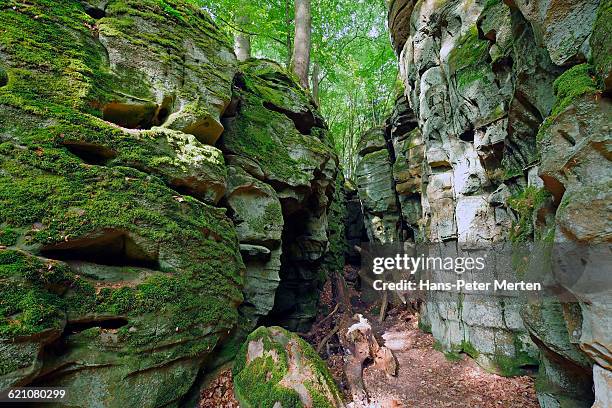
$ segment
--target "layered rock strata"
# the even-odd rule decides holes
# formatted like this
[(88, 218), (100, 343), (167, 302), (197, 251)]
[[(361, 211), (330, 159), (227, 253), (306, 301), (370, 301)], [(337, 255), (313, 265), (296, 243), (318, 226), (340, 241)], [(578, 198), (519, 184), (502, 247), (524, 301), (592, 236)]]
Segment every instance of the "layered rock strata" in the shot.
[[(233, 358), (236, 344), (264, 318), (293, 327), (306, 327), (315, 314), (317, 293), (328, 250), (328, 232), (344, 235), (328, 227), (328, 214), (335, 191), (337, 160), (328, 142), (324, 123), (308, 96), (284, 70), (270, 62), (252, 60), (239, 67), (229, 42), (205, 11), (183, 0), (14, 2), (0, 5), (0, 312), (0, 388), (28, 385), (66, 387), (70, 406), (176, 406), (194, 393), (200, 373), (216, 359)], [(292, 295), (282, 299), (279, 287)]]
[[(610, 342), (608, 321), (610, 292), (609, 280), (596, 273), (601, 257), (591, 255), (609, 246), (612, 227), (609, 217), (610, 141), (610, 1), (549, 2), (537, 1), (428, 1), (396, 0), (390, 2), (389, 22), (393, 44), (398, 56), (408, 107), (399, 102), (398, 108), (414, 116), (418, 125), (413, 136), (422, 150), (411, 149), (412, 161), (389, 133), (393, 125), (386, 127), (386, 146), (379, 142), (380, 161), (388, 164), (380, 169), (382, 188), (369, 180), (359, 186), (364, 210), (388, 202), (375, 216), (384, 223), (368, 220), (370, 232), (381, 226), (395, 226), (398, 232), (410, 226), (418, 231), (413, 234), (387, 234), (382, 242), (403, 239), (428, 242), (487, 243), (509, 241), (518, 246), (533, 242), (539, 247), (588, 245), (592, 253), (573, 253), (584, 258), (586, 267), (573, 265), (558, 283), (563, 297), (552, 296), (521, 306), (521, 302), (467, 302), (462, 294), (454, 300), (431, 294), (424, 306), (422, 323), (447, 350), (461, 350), (476, 357), (479, 362), (503, 373), (513, 374), (539, 363), (538, 397), (544, 407), (573, 406), (604, 406), (609, 397)], [(558, 279), (560, 272), (544, 266), (560, 264), (546, 261), (548, 254), (534, 251), (531, 261), (515, 263), (512, 268), (519, 278), (523, 270), (535, 271), (541, 276)], [(416, 203), (405, 205), (402, 196), (406, 191), (420, 202), (420, 217)], [(368, 165), (367, 151), (362, 151), (362, 166)], [(598, 282), (597, 289), (587, 286), (587, 282)], [(381, 239), (371, 232), (370, 237), (374, 242)], [(367, 192), (380, 190), (373, 199)], [(595, 381), (595, 397), (591, 392), (593, 377)]]

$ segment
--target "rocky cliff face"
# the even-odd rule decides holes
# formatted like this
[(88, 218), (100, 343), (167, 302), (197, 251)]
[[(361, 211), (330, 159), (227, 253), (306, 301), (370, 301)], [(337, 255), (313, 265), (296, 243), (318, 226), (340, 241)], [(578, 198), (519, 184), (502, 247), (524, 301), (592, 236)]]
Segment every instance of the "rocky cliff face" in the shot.
[[(610, 162), (610, 1), (532, 1), (396, 0), (390, 2), (389, 20), (394, 48), (398, 55), (404, 92), (385, 128), (370, 131), (362, 139), (357, 180), (370, 240), (380, 242), (411, 241), (458, 245), (509, 241), (513, 243), (572, 243), (609, 245), (612, 228), (609, 212), (611, 171)], [(431, 294), (424, 305), (422, 321), (447, 350), (463, 350), (490, 368), (509, 375), (525, 371), (539, 363), (538, 396), (543, 407), (590, 406), (596, 398), (596, 406), (609, 405), (611, 340), (608, 333), (610, 285), (600, 280), (603, 286), (595, 292), (560, 283), (574, 301), (551, 299), (526, 304), (518, 300), (508, 302), (468, 299), (462, 294), (450, 299)], [(517, 276), (523, 268), (534, 268), (552, 277), (554, 271), (546, 271), (540, 253), (534, 262), (512, 267)], [(585, 275), (584, 282), (599, 277)], [(594, 376), (595, 396), (590, 391)], [(587, 263), (594, 271), (592, 256)]]
[[(83, 2), (62, 1), (6, 2), (0, 5), (0, 296), (0, 387), (31, 385), (68, 387), (70, 406), (169, 406), (185, 399), (200, 373), (224, 345), (226, 354), (263, 318), (292, 327), (306, 327), (316, 312), (316, 291), (328, 248), (328, 214), (335, 188), (337, 160), (327, 142), (325, 124), (297, 82), (274, 63), (253, 60), (239, 66), (228, 41), (205, 12), (181, 0), (145, 1), (120, 0)], [(281, 297), (279, 286), (290, 295)]]

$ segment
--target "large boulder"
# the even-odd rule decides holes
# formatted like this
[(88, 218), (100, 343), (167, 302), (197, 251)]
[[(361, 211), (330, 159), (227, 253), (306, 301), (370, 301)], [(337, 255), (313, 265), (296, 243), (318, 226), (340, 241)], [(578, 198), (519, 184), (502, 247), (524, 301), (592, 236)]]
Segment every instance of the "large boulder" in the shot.
[[(526, 46), (512, 37), (517, 33), (529, 38), (529, 24), (501, 1), (478, 2), (456, 1), (445, 2), (421, 1), (398, 8), (395, 1), (390, 10), (390, 24), (406, 21), (402, 29), (393, 28), (395, 45), (405, 42), (399, 53), (400, 71), (408, 106), (400, 98), (389, 122), (389, 140), (395, 195), (402, 215), (394, 220), (410, 230), (400, 238), (435, 243), (432, 250), (444, 252), (458, 244), (488, 246), (507, 237), (513, 216), (506, 203), (498, 199), (506, 175), (504, 165), (515, 166), (520, 174), (536, 160), (534, 145), (538, 118), (534, 129), (529, 117), (519, 112), (511, 119), (509, 113), (518, 76), (513, 75), (513, 58), (532, 72), (544, 71), (539, 79), (545, 78), (546, 69), (540, 69), (537, 54), (515, 57), (515, 47)], [(447, 350), (469, 350), (487, 368), (505, 374), (517, 373), (534, 363), (535, 348), (520, 320), (518, 301), (476, 298), (463, 294), (441, 294), (430, 293), (422, 313), (434, 335)], [(542, 84), (538, 96), (552, 89), (552, 79)], [(545, 110), (552, 102), (535, 100), (533, 104)], [(402, 128), (401, 123), (410, 124), (412, 119), (419, 129)], [(523, 73), (521, 81), (529, 82), (529, 74)], [(408, 20), (405, 15), (407, 9), (411, 14)], [(521, 180), (519, 186), (528, 183)]]
[(241, 252), (247, 268), (244, 291), (245, 302), (241, 307), (241, 311), (244, 316), (248, 316), (250, 323), (246, 329), (250, 332), (255, 326), (260, 318), (267, 315), (272, 309), (274, 305), (275, 294), (280, 282), (281, 252), (282, 254), (281, 240), (284, 224), (281, 205), (273, 188), (269, 185), (254, 178), (240, 167), (229, 166), (227, 201), (229, 207), (233, 213), (233, 219), (241, 246)]
[(325, 364), (310, 345), (296, 335), (279, 327), (260, 327), (249, 335), (239, 352), (234, 365), (234, 393), (242, 408), (259, 407), (308, 408), (331, 407), (344, 407), (342, 399), (336, 385)]
[[(550, 271), (560, 285), (573, 296), (575, 307), (571, 313), (566, 312), (552, 320), (566, 330), (554, 330), (554, 326), (545, 325), (542, 331), (529, 328), (538, 339), (546, 339), (548, 333), (556, 333), (554, 340), (545, 341), (543, 350), (548, 359), (556, 363), (547, 365), (545, 379), (541, 383), (541, 394), (545, 395), (551, 384), (562, 390), (561, 395), (586, 405), (593, 401), (590, 389), (593, 381), (597, 381), (595, 397), (599, 404), (607, 399), (610, 391), (609, 373), (612, 368), (612, 340), (609, 334), (610, 316), (609, 296), (612, 291), (612, 283), (602, 274), (612, 233), (612, 220), (610, 216), (611, 159), (610, 154), (611, 135), (608, 120), (611, 110), (610, 100), (599, 93), (590, 67), (584, 64), (571, 68), (555, 81), (557, 101), (552, 114), (540, 130), (538, 147), (541, 152), (540, 176), (555, 199), (556, 209), (552, 233), (562, 255), (559, 262), (560, 266)], [(572, 346), (580, 351), (570, 355), (559, 353), (558, 349), (567, 343), (567, 337), (571, 340)], [(525, 319), (532, 328), (541, 319), (526, 315)], [(552, 314), (543, 309), (542, 315), (550, 320)], [(558, 401), (558, 393), (547, 398)], [(581, 367), (583, 372), (576, 374), (576, 367)], [(565, 379), (560, 386), (558, 378)], [(580, 259), (581, 264), (576, 264), (575, 259)]]
[(0, 388), (33, 384), (68, 388), (69, 406), (133, 406), (152, 407), (174, 405), (189, 392), (206, 360), (236, 324), (242, 296), (244, 266), (235, 229), (224, 209), (212, 207), (225, 193), (226, 169), (221, 151), (205, 144), (213, 140), (192, 129), (199, 123), (196, 119), (184, 127), (167, 126), (167, 117), (195, 103), (216, 122), (230, 100), (235, 60), (228, 41), (204, 12), (188, 2), (170, 1), (107, 1), (104, 5), (67, 1), (18, 3), (0, 13), (2, 69), (6, 74), (0, 89), (0, 338), (3, 365), (0, 374)]
[(513, 2), (531, 24), (534, 30), (538, 44), (546, 48), (553, 62), (558, 65), (564, 65), (570, 63), (582, 62), (586, 60), (590, 51), (588, 39), (591, 33), (597, 10), (601, 0), (581, 0), (569, 2), (558, 0), (549, 1), (539, 0), (532, 1), (526, 0), (514, 0)]
[(393, 157), (388, 150), (384, 128), (374, 128), (363, 134), (358, 145), (359, 156), (355, 176), (359, 196), (362, 206), (366, 230), (370, 242), (383, 243), (396, 242), (398, 238), (398, 230), (399, 210), (395, 194), (394, 183), (391, 164)]
[[(111, 75), (123, 88), (104, 101), (100, 101), (104, 116), (112, 121), (134, 127), (146, 126), (147, 122), (194, 135), (201, 143), (214, 145), (223, 131), (220, 119), (231, 99), (231, 87), (236, 69), (236, 60), (227, 39), (207, 16), (205, 11), (188, 2), (180, 1), (111, 1), (106, 2), (103, 17), (94, 22), (100, 43), (106, 51)], [(134, 122), (135, 113), (146, 109), (140, 122)]]

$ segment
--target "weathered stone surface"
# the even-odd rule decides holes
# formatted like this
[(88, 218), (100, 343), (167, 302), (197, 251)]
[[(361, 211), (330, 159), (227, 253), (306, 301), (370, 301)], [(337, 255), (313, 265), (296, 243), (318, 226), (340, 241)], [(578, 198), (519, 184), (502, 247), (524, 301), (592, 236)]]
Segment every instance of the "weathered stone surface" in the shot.
[(284, 224), (281, 205), (276, 193), (271, 186), (252, 177), (239, 167), (228, 166), (228, 189), (226, 197), (229, 205), (233, 212), (233, 219), (240, 242), (252, 244), (262, 245), (272, 248), (278, 247), (280, 243)]
[[(291, 76), (278, 65), (270, 61), (249, 61), (241, 65), (241, 73), (236, 82), (236, 97), (238, 105), (234, 115), (225, 119), (226, 129), (220, 144), (230, 163), (242, 172), (240, 177), (248, 182), (238, 182), (239, 188), (228, 194), (230, 206), (236, 207), (235, 220), (242, 243), (253, 243), (269, 247), (273, 253), (272, 261), (276, 267), (280, 266), (278, 283), (277, 279), (260, 281), (258, 292), (263, 294), (261, 284), (267, 286), (274, 306), (268, 318), (275, 323), (297, 330), (306, 330), (316, 314), (321, 267), (324, 255), (328, 249), (328, 212), (331, 203), (337, 169), (337, 159), (326, 139), (325, 126), (314, 105)], [(272, 220), (265, 210), (270, 208), (267, 200), (272, 192), (280, 204)], [(279, 285), (274, 296), (272, 285), (275, 281)], [(275, 259), (283, 251), (279, 262)]]
[[(268, 62), (251, 62), (232, 90), (237, 67), (229, 43), (204, 11), (188, 2), (169, 0), (79, 2), (62, 0), (52, 3), (40, 1), (18, 4), (0, 13), (2, 68), (0, 75), (0, 289), (0, 387), (35, 384), (69, 388), (70, 406), (173, 406), (185, 398), (206, 365), (231, 357), (232, 344), (224, 343), (231, 334), (235, 340), (273, 310), (283, 269), (296, 272), (289, 312), (282, 308), (280, 314), (305, 327), (316, 313), (321, 266), (328, 247), (328, 212), (334, 192), (337, 160), (326, 138), (325, 125), (305, 92), (281, 68)], [(214, 145), (226, 124), (230, 125), (218, 150)]]
[(234, 365), (234, 392), (242, 407), (269, 407), (278, 406), (289, 407), (293, 406), (316, 407), (343, 407), (342, 398), (325, 364), (311, 346), (297, 336), (279, 327), (260, 327), (249, 335), (241, 349)]
[(245, 302), (240, 309), (243, 315), (248, 317), (250, 323), (245, 330), (252, 330), (262, 316), (266, 316), (272, 309), (274, 305), (274, 297), (280, 281), (281, 253), (281, 239), (284, 223), (280, 201), (272, 187), (252, 177), (239, 167), (229, 166), (228, 171), (228, 189), (226, 197), (228, 205), (233, 214), (232, 218), (241, 244), (241, 252), (247, 268), (243, 292), (245, 297)]
[[(546, 187), (554, 196), (558, 205), (555, 217), (555, 242), (577, 242), (590, 245), (608, 245), (612, 235), (612, 220), (610, 216), (611, 159), (610, 150), (610, 101), (591, 91), (584, 94), (574, 93), (573, 99), (569, 101), (561, 77), (557, 87), (563, 109), (556, 109), (556, 115), (549, 118), (550, 123), (541, 130), (539, 146), (542, 156), (540, 175)], [(584, 265), (569, 269), (575, 276), (568, 275), (560, 283), (579, 300), (581, 319), (576, 329), (579, 338), (573, 340), (598, 366), (599, 383), (595, 395), (596, 400), (606, 400), (609, 389), (602, 380), (612, 368), (612, 340), (610, 336), (610, 308), (608, 299), (612, 291), (612, 286), (607, 279), (601, 276), (601, 261), (606, 257), (596, 252), (590, 258), (587, 249), (578, 247), (576, 253), (567, 255), (569, 260), (578, 258), (584, 260)], [(552, 378), (561, 373), (567, 375), (570, 365), (559, 364), (558, 370), (553, 372)], [(590, 401), (590, 393), (581, 399)], [(568, 361), (574, 363), (576, 358), (567, 357)], [(578, 80), (573, 79), (572, 86), (576, 86)], [(563, 77), (573, 74), (569, 71)], [(574, 71), (579, 72), (577, 66)]]
[[(541, 131), (539, 147), (542, 157), (542, 162), (539, 171), (546, 187), (554, 196), (558, 203), (566, 191), (571, 194), (572, 190), (588, 188), (586, 184), (599, 184), (603, 186), (610, 181), (609, 166), (601, 165), (610, 161), (610, 127), (608, 119), (612, 113), (612, 103), (594, 94), (580, 97), (576, 99), (566, 108), (555, 117), (551, 125)], [(565, 225), (562, 230), (575, 234), (575, 238), (580, 241), (591, 241), (598, 238), (585, 231), (581, 232), (577, 224), (573, 227)], [(583, 220), (584, 228), (590, 229), (588, 220)], [(606, 219), (605, 209), (598, 209), (602, 216)], [(592, 194), (584, 198), (589, 199), (596, 198)], [(605, 194), (609, 192), (604, 188), (600, 194)], [(565, 211), (565, 206), (561, 206), (560, 210)], [(571, 223), (581, 223), (578, 219)], [(566, 199), (567, 205), (572, 202)], [(595, 219), (585, 216), (589, 220)]]
[[(508, 239), (518, 242), (535, 238), (590, 242), (608, 242), (610, 227), (608, 202), (609, 180), (609, 99), (596, 92), (601, 83), (608, 89), (609, 73), (609, 2), (511, 1), (468, 2), (464, 1), (390, 2), (389, 22), (394, 46), (399, 45), (400, 72), (410, 109), (414, 112), (422, 138), (422, 153), (411, 160), (406, 154), (405, 142), (388, 135), (389, 156), (393, 166), (394, 185), (403, 221), (417, 226), (425, 241), (487, 243)], [(422, 312), (422, 324), (428, 327), (447, 350), (462, 349), (461, 343), (467, 341), (478, 351), (478, 363), (501, 372), (537, 363), (528, 332), (542, 351), (540, 402), (545, 406), (559, 406), (560, 401), (572, 401), (579, 406), (589, 404), (592, 360), (606, 368), (609, 360), (609, 339), (598, 328), (607, 327), (602, 300), (578, 287), (566, 288), (580, 299), (590, 299), (570, 311), (559, 312), (565, 305), (534, 304), (520, 316), (521, 301), (498, 304), (430, 294)], [(420, 197), (421, 217), (413, 215), (420, 210), (408, 197)], [(593, 67), (585, 64), (566, 70), (570, 66), (591, 59)], [(387, 225), (399, 217), (387, 211)], [(376, 196), (385, 197), (381, 183)]]
[(561, 0), (546, 1), (542, 0), (529, 1), (525, 0), (513, 0), (516, 5), (531, 24), (536, 35), (536, 41), (547, 49), (553, 62), (558, 65), (581, 62), (588, 58), (590, 51), (588, 39), (591, 32), (600, 0), (581, 0), (569, 2)]
[(360, 158), (356, 172), (358, 191), (364, 214), (366, 228), (370, 242), (386, 243), (391, 242), (396, 242), (398, 238), (398, 227), (399, 211), (394, 190), (392, 170), (389, 153), (385, 148), (368, 154)]
[[(197, 88), (219, 115), (229, 98), (233, 57), (221, 34), (203, 12), (181, 2), (171, 2), (180, 16), (187, 12), (199, 24), (188, 25), (164, 13), (157, 2), (120, 2), (107, 4), (107, 20), (100, 25), (101, 38), (115, 37), (120, 44), (107, 40), (110, 61), (93, 27), (94, 21), (79, 2), (61, 1), (19, 4), (0, 13), (3, 30), (0, 47), (11, 82), (0, 89), (0, 189), (2, 237), (0, 291), (3, 302), (0, 326), (2, 341), (2, 387), (33, 384), (69, 388), (67, 404), (74, 406), (164, 406), (179, 402), (193, 384), (203, 362), (237, 322), (244, 270), (234, 229), (224, 210), (209, 206), (198, 199), (215, 203), (225, 191), (225, 169), (220, 152), (195, 140), (191, 135), (162, 129), (128, 130), (101, 120), (106, 106), (116, 102), (110, 115), (123, 125), (138, 126), (161, 124), (165, 96), (184, 92), (179, 79), (156, 82), (166, 72), (178, 69), (182, 58), (166, 65), (162, 62), (174, 51), (153, 45), (148, 49), (131, 42), (151, 34), (145, 31), (163, 25), (163, 33), (185, 39), (192, 35), (214, 43), (203, 52), (212, 53), (210, 64), (199, 66), (186, 82)], [(216, 96), (204, 84), (220, 67), (228, 79), (209, 84)], [(129, 63), (142, 63), (144, 74), (126, 70)]]
[(603, 408), (608, 407), (612, 405), (612, 375), (610, 371), (603, 369), (597, 365), (594, 365), (593, 370), (594, 385), (596, 398), (593, 408)]
[(369, 130), (362, 135), (360, 139), (357, 147), (357, 151), (360, 156), (364, 156), (370, 153), (373, 153), (382, 150), (386, 150), (387, 142), (385, 138), (385, 128), (381, 127), (376, 127)]
[(609, 92), (612, 88), (612, 43), (609, 38), (612, 32), (611, 22), (612, 20), (612, 2), (609, 0), (602, 0), (600, 4), (594, 24), (590, 41), (593, 63), (599, 75), (603, 79), (605, 86), (605, 90)]
[(389, 13), (389, 27), (391, 34), (392, 43), (397, 54), (399, 54), (403, 48), (409, 34), (409, 25), (411, 16), (415, 1), (413, 0), (393, 0), (388, 3)]
[[(98, 21), (99, 40), (107, 53), (111, 71), (124, 87), (111, 98), (110, 102), (146, 101), (156, 107), (155, 119), (169, 128), (192, 134), (203, 143), (213, 145), (224, 130), (219, 118), (231, 100), (231, 86), (236, 69), (236, 60), (228, 40), (206, 16), (204, 11), (181, 1), (172, 1), (166, 4), (166, 11), (158, 2), (150, 1), (108, 1), (104, 7), (105, 17)], [(200, 24), (186, 24), (183, 14), (199, 20)], [(154, 40), (163, 37), (163, 42)]]

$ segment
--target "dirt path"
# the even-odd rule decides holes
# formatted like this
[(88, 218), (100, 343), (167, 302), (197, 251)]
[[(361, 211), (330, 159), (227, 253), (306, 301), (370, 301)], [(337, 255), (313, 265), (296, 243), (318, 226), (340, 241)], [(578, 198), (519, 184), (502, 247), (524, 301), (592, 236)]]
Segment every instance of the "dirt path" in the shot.
[(487, 372), (476, 364), (473, 360), (465, 356), (459, 361), (449, 361), (444, 354), (433, 349), (434, 341), (432, 336), (419, 330), (417, 326), (416, 318), (406, 313), (400, 313), (395, 316), (391, 316), (382, 328), (385, 345), (393, 351), (399, 363), (398, 376), (388, 378), (380, 371), (369, 367), (364, 370), (364, 381), (372, 399), (383, 407), (421, 407), (425, 408), (444, 407), (459, 407), (484, 408), (493, 407), (510, 408), (519, 407), (524, 408), (539, 407), (534, 389), (533, 379), (526, 377), (505, 378)]

